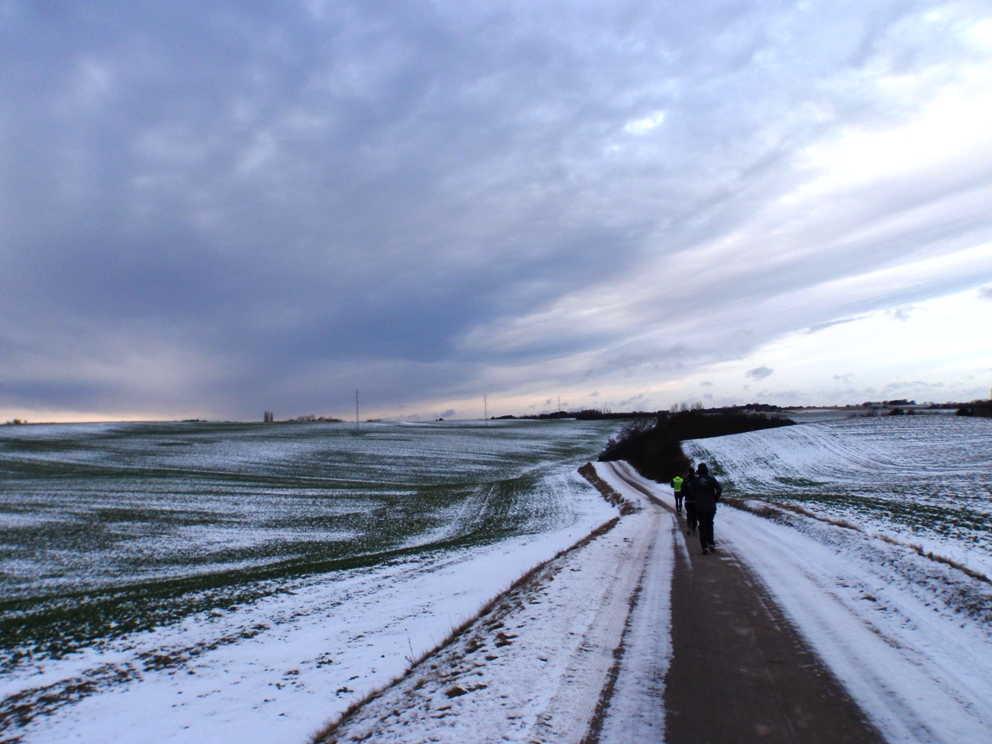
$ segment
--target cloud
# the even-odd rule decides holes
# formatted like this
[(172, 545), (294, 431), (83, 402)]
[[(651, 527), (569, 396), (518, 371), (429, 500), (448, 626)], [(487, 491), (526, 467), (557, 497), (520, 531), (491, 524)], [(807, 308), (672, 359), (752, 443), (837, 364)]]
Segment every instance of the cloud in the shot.
[(980, 298), (987, 300), (992, 300), (992, 285), (987, 287), (983, 287), (978, 290)]
[(838, 381), (849, 383), (854, 378), (854, 374), (848, 373), (846, 374), (837, 374), (833, 375), (832, 379)]
[(660, 126), (664, 121), (666, 115), (664, 111), (658, 111), (646, 117), (629, 122), (624, 126), (624, 130), (633, 134), (644, 134)]
[(757, 380), (761, 380), (766, 378), (772, 374), (774, 371), (766, 366), (759, 366), (759, 367), (751, 369), (745, 372), (745, 376), (751, 379)]
[(945, 387), (944, 383), (940, 382), (934, 383), (918, 380), (908, 381), (890, 382), (884, 386), (884, 390), (888, 392), (901, 391), (909, 389), (916, 389), (939, 390)]
[(713, 383), (709, 381), (703, 381), (699, 383), (699, 385), (705, 387), (709, 387), (713, 386)]
[(896, 320), (903, 322), (908, 321), (917, 309), (917, 308), (911, 306), (907, 307), (901, 307), (897, 308), (891, 312), (891, 316)]
[(622, 400), (618, 404), (619, 408), (631, 410), (640, 407), (647, 396), (643, 393), (638, 393)]
[(948, 5), (939, 13), (893, 0), (804, 8), (761, 2), (737, 10), (628, 3), (546, 4), (500, 8), (477, 3), (380, 5), (357, 2), (227, 6), (216, 13), (190, 13), (184, 4), (125, 6), (100, 1), (54, 13), (16, 11), (3, 22), (0, 236), (0, 409), (34, 408), (124, 415), (138, 410), (255, 418), (262, 409), (305, 414), (327, 406), (345, 411), (357, 386), (384, 411), (437, 410), (488, 390), (540, 399), (549, 390), (592, 389), (625, 400), (630, 388), (659, 390), (744, 355), (791, 333), (823, 330), (873, 311), (900, 308), (990, 281), (992, 138), (983, 124), (988, 106), (987, 55), (974, 39), (986, 10)]
[(860, 316), (843, 318), (826, 321), (810, 326), (807, 330), (808, 333), (815, 333), (837, 325), (856, 322), (867, 316), (862, 315)]

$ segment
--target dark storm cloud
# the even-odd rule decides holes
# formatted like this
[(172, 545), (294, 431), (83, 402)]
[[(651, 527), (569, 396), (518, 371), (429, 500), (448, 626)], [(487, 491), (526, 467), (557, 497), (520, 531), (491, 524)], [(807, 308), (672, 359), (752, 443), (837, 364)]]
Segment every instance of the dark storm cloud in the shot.
[(764, 379), (770, 376), (775, 371), (765, 365), (748, 370), (745, 374), (746, 377), (751, 379), (758, 380)]
[[(694, 279), (707, 287), (705, 307), (691, 296), (676, 308), (641, 306), (637, 329), (553, 318), (550, 332), (530, 333), (526, 320), (566, 298), (638, 274), (640, 267), (723, 240), (797, 184), (796, 154), (842, 127), (882, 125), (912, 114), (915, 103), (877, 98), (872, 75), (907, 75), (970, 54), (918, 20), (938, 3), (810, 4), (802, 8), (729, 2), (684, 5), (602, 4), (336, 3), (332, 2), (0, 4), (0, 158), (0, 314), (0, 404), (103, 411), (206, 409), (240, 416), (270, 405), (301, 413), (342, 405), (355, 386), (373, 388), (382, 406), (479, 393), (486, 368), (589, 356), (561, 378), (586, 379), (615, 370), (665, 373), (747, 349), (706, 345), (737, 306), (892, 264), (926, 245), (989, 232), (989, 222), (957, 213), (856, 239), (856, 231), (916, 205), (989, 184), (987, 175), (886, 191), (837, 228), (826, 254), (785, 248), (725, 275), (708, 266)], [(702, 334), (697, 349), (678, 338), (643, 339), (664, 317)], [(839, 301), (797, 320), (795, 329), (825, 327), (858, 304)], [(750, 349), (783, 327), (742, 335)], [(516, 324), (522, 329), (512, 344), (501, 336)]]

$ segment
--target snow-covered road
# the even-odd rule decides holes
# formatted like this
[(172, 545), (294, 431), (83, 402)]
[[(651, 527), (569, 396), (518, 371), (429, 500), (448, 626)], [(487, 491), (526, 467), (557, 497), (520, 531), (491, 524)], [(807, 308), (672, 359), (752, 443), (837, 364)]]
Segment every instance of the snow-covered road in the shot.
[[(361, 741), (394, 742), (440, 741), (453, 743), (506, 741), (579, 742), (591, 731), (603, 742), (662, 741), (664, 714), (659, 697), (670, 654), (668, 596), (671, 580), (674, 520), (670, 513), (628, 488), (630, 501), (641, 501), (641, 510), (624, 517), (594, 538), (551, 561), (475, 621), (449, 645), (417, 666), (407, 678), (361, 708), (326, 737), (327, 742)], [(621, 483), (609, 465), (599, 464), (596, 470), (615, 487)]]

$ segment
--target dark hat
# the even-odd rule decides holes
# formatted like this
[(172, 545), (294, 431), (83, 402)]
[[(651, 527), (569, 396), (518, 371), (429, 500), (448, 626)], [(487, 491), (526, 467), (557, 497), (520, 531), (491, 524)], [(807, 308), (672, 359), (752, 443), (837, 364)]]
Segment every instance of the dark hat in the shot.
[(704, 473), (708, 472), (708, 468), (706, 464), (704, 463), (699, 463), (697, 467), (697, 473)]

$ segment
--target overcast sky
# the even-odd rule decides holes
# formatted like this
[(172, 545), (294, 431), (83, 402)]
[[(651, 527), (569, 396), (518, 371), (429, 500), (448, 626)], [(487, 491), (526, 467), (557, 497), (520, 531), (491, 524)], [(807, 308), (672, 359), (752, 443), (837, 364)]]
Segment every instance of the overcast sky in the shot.
[(992, 378), (992, 15), (989, 3), (874, 0), (807, 2), (393, 2), (300, 0), (0, 2), (0, 417), (45, 420), (194, 417), (260, 419), (266, 409), (280, 418), (304, 414), (349, 415), (360, 387), (364, 416), (479, 418), (485, 394), (495, 415), (565, 408), (666, 409), (676, 402), (814, 404), (906, 397), (942, 401), (988, 397)]

